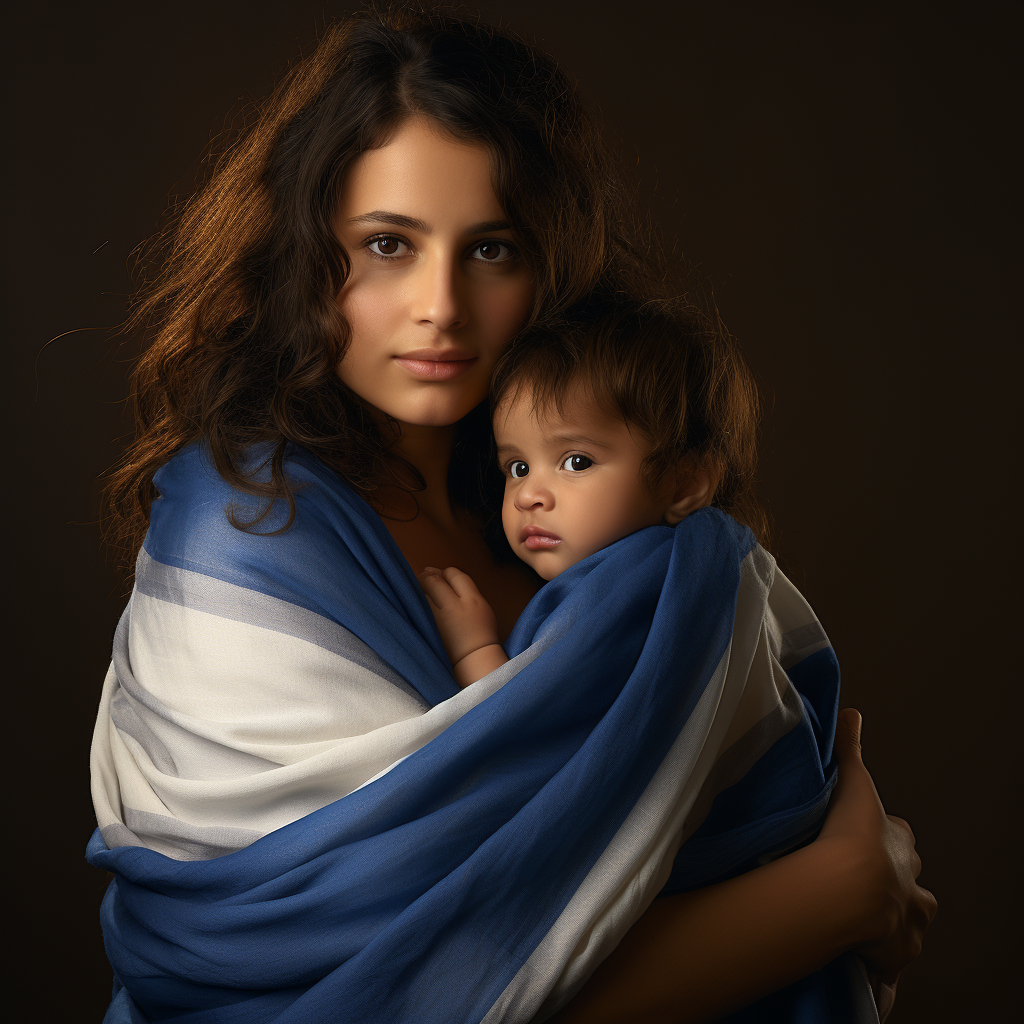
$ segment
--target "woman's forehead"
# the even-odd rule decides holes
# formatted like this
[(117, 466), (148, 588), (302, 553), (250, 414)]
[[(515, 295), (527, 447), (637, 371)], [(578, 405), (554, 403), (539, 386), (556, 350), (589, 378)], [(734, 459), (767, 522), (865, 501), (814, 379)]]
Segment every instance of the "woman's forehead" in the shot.
[(366, 151), (354, 160), (346, 174), (339, 200), (338, 220), (346, 224), (377, 214), (396, 214), (407, 221), (417, 221), (418, 225), (412, 229), (426, 232), (457, 230), (467, 233), (478, 225), (504, 221), (505, 216), (492, 186), (490, 154), (485, 147), (454, 139), (426, 118), (415, 117), (407, 120), (384, 146)]

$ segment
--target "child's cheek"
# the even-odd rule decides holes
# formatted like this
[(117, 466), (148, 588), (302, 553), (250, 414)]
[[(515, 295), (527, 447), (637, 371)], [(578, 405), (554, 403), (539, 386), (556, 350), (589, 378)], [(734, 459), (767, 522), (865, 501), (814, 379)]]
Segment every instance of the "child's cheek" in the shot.
[(514, 545), (518, 537), (514, 536), (516, 529), (514, 498), (511, 487), (506, 484), (502, 508), (502, 522), (504, 531), (510, 544)]

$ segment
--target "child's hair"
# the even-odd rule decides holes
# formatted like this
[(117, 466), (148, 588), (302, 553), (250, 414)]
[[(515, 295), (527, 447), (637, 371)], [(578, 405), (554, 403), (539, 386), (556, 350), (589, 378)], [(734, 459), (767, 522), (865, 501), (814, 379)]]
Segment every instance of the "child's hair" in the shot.
[(756, 386), (735, 342), (721, 326), (683, 300), (637, 302), (616, 297), (591, 303), (563, 322), (530, 329), (515, 341), (496, 366), (491, 388), (491, 410), (525, 393), (539, 411), (553, 408), (563, 415), (567, 403), (579, 395), (592, 396), (603, 409), (638, 429), (650, 446), (641, 468), (644, 484), (655, 491), (689, 456), (718, 480), (713, 504), (751, 528), (765, 544), (769, 522), (754, 493), (759, 407)]

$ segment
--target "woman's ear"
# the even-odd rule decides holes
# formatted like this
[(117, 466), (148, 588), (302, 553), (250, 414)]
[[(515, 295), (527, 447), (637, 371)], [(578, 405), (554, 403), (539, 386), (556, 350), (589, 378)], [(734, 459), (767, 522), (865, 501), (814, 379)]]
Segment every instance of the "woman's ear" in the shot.
[(718, 476), (694, 461), (687, 459), (679, 468), (676, 475), (676, 486), (664, 515), (664, 522), (673, 527), (691, 513), (710, 504), (713, 499), (718, 483)]

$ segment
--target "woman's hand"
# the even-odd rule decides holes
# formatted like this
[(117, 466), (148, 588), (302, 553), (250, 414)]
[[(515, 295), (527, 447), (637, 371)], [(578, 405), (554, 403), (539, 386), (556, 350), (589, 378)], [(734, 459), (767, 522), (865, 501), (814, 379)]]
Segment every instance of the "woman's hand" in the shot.
[(924, 932), (936, 914), (937, 903), (933, 895), (915, 882), (921, 871), (921, 861), (916, 852), (914, 834), (905, 820), (885, 813), (872, 780), (861, 759), (861, 716), (851, 708), (840, 713), (834, 746), (839, 767), (839, 778), (824, 826), (814, 844), (834, 848), (840, 860), (854, 864), (848, 896), (857, 919), (856, 930), (863, 938), (851, 948), (865, 960), (881, 1005), (891, 1002), (899, 972), (920, 954)]
[(656, 899), (572, 1001), (550, 1021), (565, 1024), (706, 1024), (808, 975), (851, 949), (865, 959), (883, 1020), (891, 1004), (898, 972), (919, 954), (923, 932), (935, 914), (935, 898), (915, 883), (921, 867), (910, 828), (900, 819), (887, 816), (860, 756), (860, 715), (848, 710), (840, 717), (836, 739), (839, 779), (824, 827), (814, 842), (748, 873), (692, 892)]

